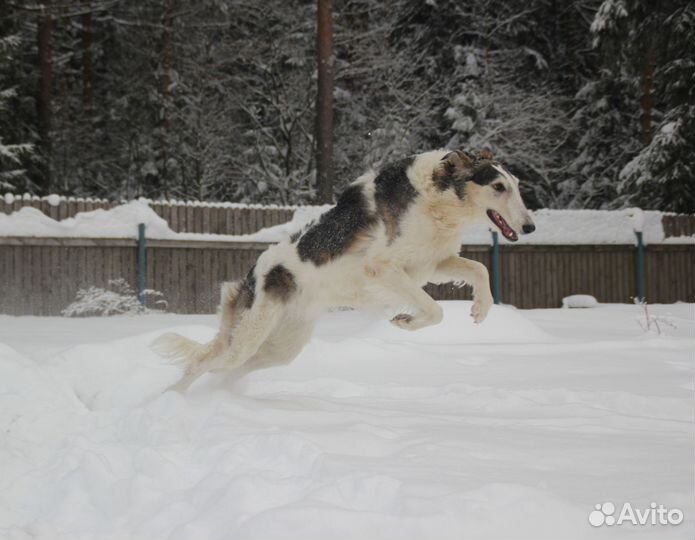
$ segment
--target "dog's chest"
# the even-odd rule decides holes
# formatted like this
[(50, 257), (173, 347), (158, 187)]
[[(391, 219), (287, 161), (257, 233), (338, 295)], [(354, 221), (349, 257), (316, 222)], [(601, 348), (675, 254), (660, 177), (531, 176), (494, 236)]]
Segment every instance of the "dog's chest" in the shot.
[(460, 232), (447, 229), (442, 230), (434, 223), (420, 216), (419, 219), (413, 219), (403, 224), (401, 235), (387, 247), (389, 260), (399, 265), (416, 281), (424, 284), (431, 278), (437, 265), (446, 258), (458, 254), (460, 247)]

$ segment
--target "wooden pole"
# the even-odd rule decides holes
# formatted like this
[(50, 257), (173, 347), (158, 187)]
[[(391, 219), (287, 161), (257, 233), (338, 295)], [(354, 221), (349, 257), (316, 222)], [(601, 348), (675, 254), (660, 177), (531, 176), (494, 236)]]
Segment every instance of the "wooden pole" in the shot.
[(333, 203), (333, 166), (332, 159), (334, 66), (332, 20), (332, 0), (318, 0), (317, 42), (318, 58), (318, 82), (316, 128), (317, 147), (316, 151), (317, 181), (316, 202), (322, 204)]
[(492, 248), (491, 252), (492, 288), (493, 299), (495, 304), (500, 304), (501, 296), (500, 262), (498, 233), (496, 231), (492, 231)]
[(38, 123), (42, 157), (43, 159), (41, 175), (39, 182), (42, 194), (46, 195), (50, 193), (51, 187), (51, 107), (52, 75), (51, 43), (52, 25), (51, 4), (49, 0), (43, 3), (37, 26), (38, 67), (39, 71), (37, 95), (36, 103), (37, 107)]
[(144, 223), (140, 223), (138, 227), (137, 254), (137, 293), (138, 299), (141, 305), (145, 306), (145, 296), (144, 292), (146, 288), (147, 261), (146, 242), (146, 227)]
[(637, 299), (639, 303), (646, 303), (646, 294), (645, 247), (643, 237), (643, 233), (640, 231), (636, 231), (637, 244), (636, 251), (636, 277)]

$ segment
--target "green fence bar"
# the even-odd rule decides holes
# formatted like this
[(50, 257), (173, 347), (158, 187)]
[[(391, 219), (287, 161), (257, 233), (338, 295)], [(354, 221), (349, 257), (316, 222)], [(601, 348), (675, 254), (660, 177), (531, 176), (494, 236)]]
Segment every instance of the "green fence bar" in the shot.
[(144, 292), (146, 288), (147, 257), (146, 252), (146, 243), (145, 224), (143, 223), (138, 224), (137, 255), (137, 293), (139, 301), (143, 306), (145, 303), (145, 297)]
[(501, 288), (500, 271), (499, 242), (498, 233), (493, 230), (492, 234), (491, 267), (492, 273), (492, 292), (495, 305), (500, 303), (500, 296)]
[(635, 231), (637, 239), (636, 256), (636, 277), (637, 299), (640, 303), (644, 303), (646, 300), (646, 283), (645, 260), (645, 247), (643, 239), (643, 233), (640, 231)]

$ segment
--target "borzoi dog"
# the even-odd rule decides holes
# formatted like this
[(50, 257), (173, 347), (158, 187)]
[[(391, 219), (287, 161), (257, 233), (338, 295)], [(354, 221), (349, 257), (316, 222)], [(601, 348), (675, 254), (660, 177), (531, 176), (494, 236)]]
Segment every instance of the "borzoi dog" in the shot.
[(326, 309), (343, 306), (361, 309), (392, 309), (397, 314), (390, 320), (396, 327), (411, 331), (439, 323), (443, 316), (442, 308), (421, 288), (427, 283), (457, 282), (472, 285), (474, 299), (471, 314), (477, 324), (484, 320), (493, 302), (487, 268), (478, 262), (459, 257), (462, 229), (476, 222), (489, 221), (507, 240), (516, 241), (519, 233), (531, 233), (535, 227), (520, 195), (518, 179), (493, 159), (489, 150), (474, 155), (465, 151), (438, 150), (408, 157), (360, 177), (341, 194), (335, 206), (293, 238), (267, 248), (243, 281), (223, 284), (221, 295), (221, 326), (216, 336), (209, 344), (201, 344), (175, 334), (165, 334), (156, 342), (160, 351), (186, 360), (185, 374), (173, 388), (183, 392), (204, 372), (218, 370), (236, 370), (240, 374), (260, 368), (287, 363), (296, 357), (308, 341), (318, 315)]

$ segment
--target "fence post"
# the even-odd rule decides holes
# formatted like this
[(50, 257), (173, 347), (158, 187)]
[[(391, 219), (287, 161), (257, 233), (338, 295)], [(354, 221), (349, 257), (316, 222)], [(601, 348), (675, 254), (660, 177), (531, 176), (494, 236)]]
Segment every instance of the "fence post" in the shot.
[(137, 293), (138, 299), (141, 305), (145, 305), (145, 297), (144, 293), (146, 286), (147, 259), (146, 252), (146, 231), (144, 223), (138, 224), (137, 255)]
[(644, 303), (646, 300), (646, 286), (645, 263), (645, 247), (643, 239), (643, 233), (640, 231), (635, 231), (637, 240), (636, 255), (636, 277), (637, 299), (640, 303)]
[(500, 292), (501, 287), (500, 282), (500, 271), (499, 248), (499, 243), (498, 234), (496, 231), (492, 231), (492, 245), (491, 256), (492, 278), (492, 292), (495, 305), (500, 303)]

